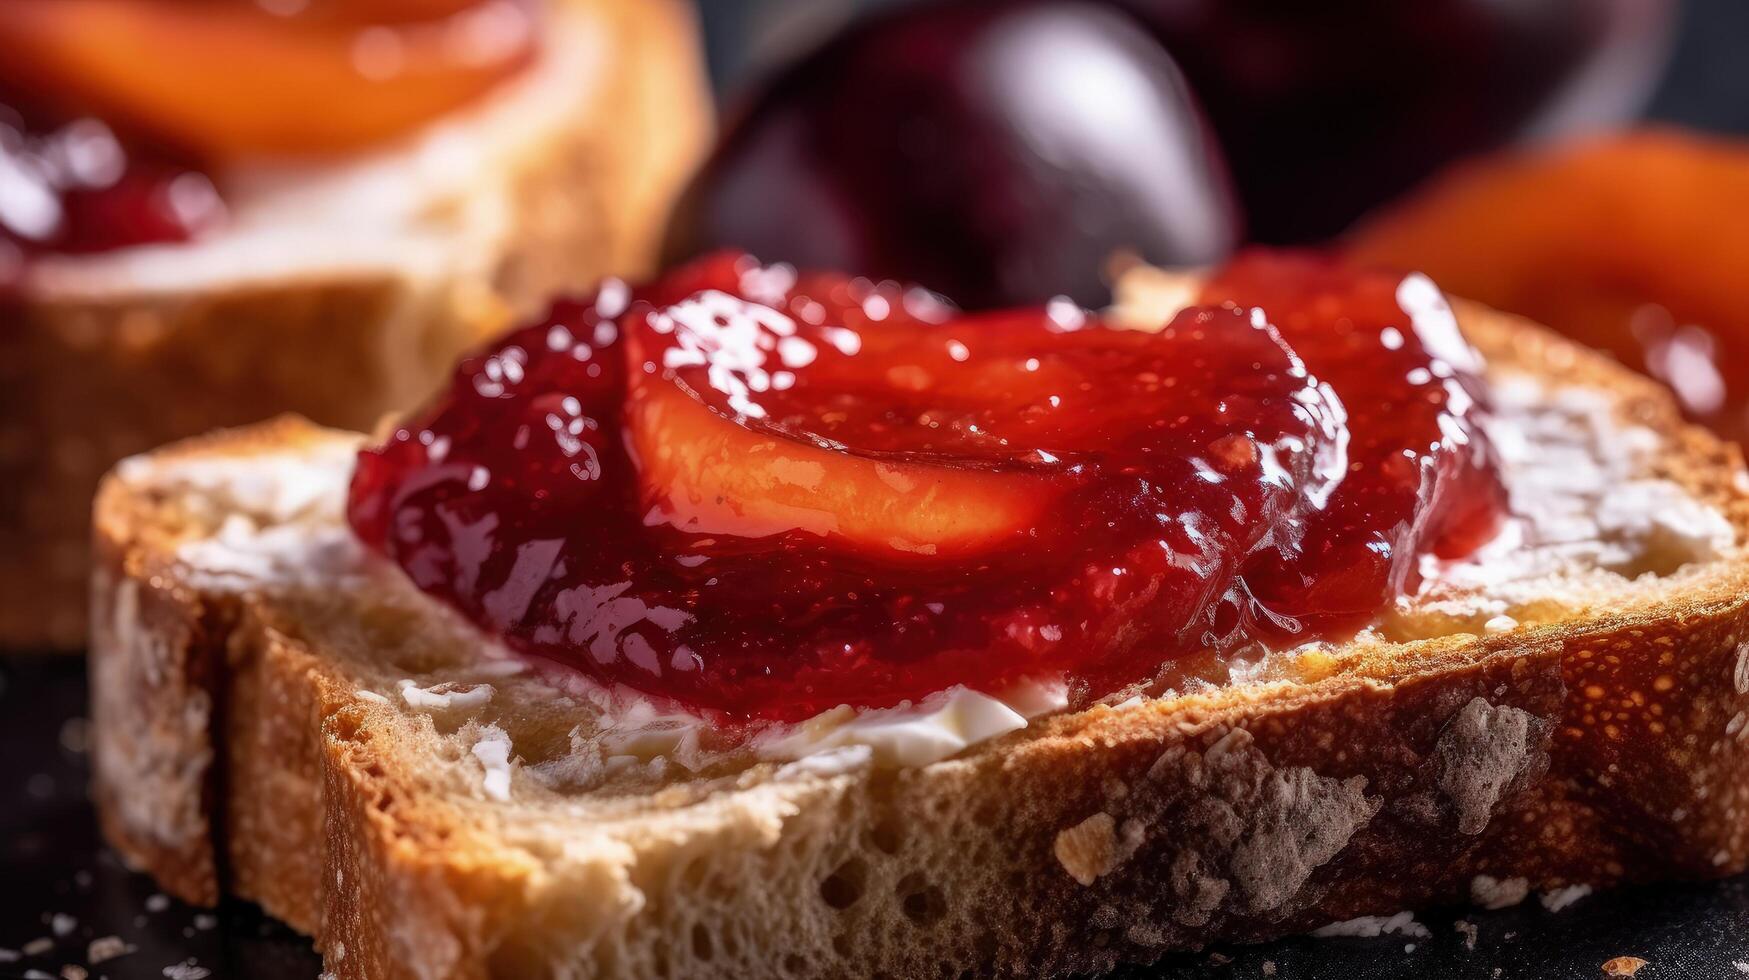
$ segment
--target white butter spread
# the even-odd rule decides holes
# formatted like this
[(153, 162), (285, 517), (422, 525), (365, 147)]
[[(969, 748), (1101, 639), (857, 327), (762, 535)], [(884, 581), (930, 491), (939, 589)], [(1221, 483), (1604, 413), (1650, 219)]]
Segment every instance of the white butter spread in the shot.
[(491, 702), (495, 694), (495, 688), (488, 684), (459, 684), (451, 682), (444, 682), (428, 687), (420, 687), (412, 679), (404, 679), (399, 682), (399, 689), (404, 701), (411, 707), (442, 710), (453, 708), (469, 709), (483, 706)]
[(1474, 622), (1487, 632), (1509, 629), (1518, 623), (1511, 611), (1573, 589), (1575, 581), (1602, 585), (1647, 573), (1668, 574), (1684, 565), (1719, 559), (1736, 548), (1734, 528), (1721, 512), (1655, 471), (1660, 439), (1653, 431), (1621, 419), (1607, 394), (1589, 387), (1550, 387), (1531, 375), (1498, 371), (1490, 377), (1494, 416), (1486, 429), (1498, 453), (1511, 516), (1499, 535), (1472, 555), (1448, 562), (1429, 555), (1422, 559), (1422, 594), (1399, 600), (1399, 607), (1415, 605)]
[(866, 745), (851, 745), (815, 751), (795, 761), (784, 764), (776, 771), (775, 778), (781, 781), (812, 778), (830, 778), (855, 772), (869, 767), (874, 762), (873, 749)]
[(1067, 685), (1059, 681), (1022, 683), (998, 697), (957, 686), (914, 703), (904, 702), (893, 708), (859, 711), (844, 705), (795, 725), (774, 727), (757, 737), (754, 750), (765, 759), (802, 759), (819, 752), (864, 746), (871, 764), (886, 767), (920, 766), (946, 759), (975, 744), (1025, 728), (1031, 718), (1067, 708)]
[(344, 520), (344, 504), (357, 444), (350, 440), (321, 440), (298, 452), (275, 452), (217, 458), (157, 459), (149, 455), (126, 458), (116, 468), (117, 478), (133, 487), (174, 497), (192, 518), (217, 523), (210, 535), (182, 543), (175, 551), (194, 585), (215, 590), (237, 589), (260, 583), (321, 585), (342, 582), (358, 570), (364, 552)]
[(203, 587), (219, 590), (264, 581), (312, 585), (334, 582), (358, 566), (359, 545), (345, 527), (290, 525), (258, 525), (237, 514), (227, 518), (213, 537), (186, 543), (177, 548), (177, 557), (189, 568), (190, 581)]
[(240, 513), (261, 524), (285, 524), (307, 519), (337, 518), (342, 514), (357, 444), (351, 440), (321, 440), (298, 450), (211, 457), (157, 458), (149, 454), (125, 459), (116, 468), (117, 477), (129, 485), (183, 497), (183, 504), (198, 514), (205, 503), (208, 515), (218, 518)]
[(511, 764), (512, 742), (507, 733), (495, 725), (486, 725), (481, 728), (481, 734), (473, 746), (472, 753), (484, 769), (482, 788), (488, 797), (506, 803), (511, 798)]
[[(856, 709), (844, 704), (797, 723), (774, 723), (759, 728), (750, 741), (757, 759), (789, 763), (779, 771), (787, 779), (806, 774), (839, 774), (863, 767), (921, 766), (947, 759), (978, 743), (1025, 728), (1032, 719), (1067, 708), (1067, 685), (1059, 679), (1016, 683), (993, 695), (957, 686), (920, 700), (884, 709)], [(565, 693), (590, 702), (599, 711), (593, 743), (609, 769), (663, 758), (696, 771), (710, 760), (700, 745), (712, 722), (698, 714), (678, 707), (661, 707), (654, 699), (623, 687), (606, 688), (572, 669), (550, 668), (543, 673)]]

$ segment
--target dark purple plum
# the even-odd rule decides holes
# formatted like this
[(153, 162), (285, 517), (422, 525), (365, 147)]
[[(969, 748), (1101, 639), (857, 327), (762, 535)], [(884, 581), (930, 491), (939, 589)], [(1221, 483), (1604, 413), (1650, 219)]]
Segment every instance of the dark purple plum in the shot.
[(1530, 135), (1546, 135), (1623, 118), (1636, 110), (1662, 64), (1676, 2), (1660, 0), (1113, 0), (1140, 15), (1173, 54), (1221, 140), (1254, 240), (1277, 243), (1316, 241), (1338, 234), (1365, 211), (1394, 197), (1450, 160)]
[(1138, 20), (1106, 4), (1044, 0), (991, 3), (960, 2), (918, 5), (869, 17), (770, 80), (746, 103), (677, 210), (665, 249), (671, 263), (723, 246), (741, 247), (764, 259), (916, 282), (945, 293), (969, 309), (1027, 303), (1062, 294), (1091, 305), (1109, 296), (1100, 274), (1113, 252), (1126, 249), (1156, 263), (1201, 264), (1222, 259), (1242, 236), (1224, 165), (1177, 67)]

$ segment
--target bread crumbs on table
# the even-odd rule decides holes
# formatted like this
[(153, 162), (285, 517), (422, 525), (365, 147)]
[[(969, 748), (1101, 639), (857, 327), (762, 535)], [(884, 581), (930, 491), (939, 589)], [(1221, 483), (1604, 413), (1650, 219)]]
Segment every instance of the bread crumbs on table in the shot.
[(1474, 951), (1478, 940), (1479, 932), (1479, 926), (1467, 920), (1459, 919), (1454, 922), (1454, 930), (1464, 935), (1464, 946), (1467, 951)]
[(93, 940), (88, 944), (86, 961), (93, 966), (134, 952), (135, 948), (116, 935), (107, 935)]

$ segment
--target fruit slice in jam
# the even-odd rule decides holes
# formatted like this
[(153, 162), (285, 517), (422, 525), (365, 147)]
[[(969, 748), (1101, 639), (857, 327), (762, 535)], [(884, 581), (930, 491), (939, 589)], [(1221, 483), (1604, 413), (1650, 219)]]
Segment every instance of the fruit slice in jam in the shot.
[(250, 155), (311, 155), (350, 151), (399, 135), (474, 98), (528, 62), (534, 52), (533, 14), (524, 0), (375, 0), (366, 4), (321, 0), (283, 16), (253, 3), (191, 4), (166, 0), (9, 0), (0, 11), (0, 197), (0, 288), (6, 288), (33, 254), (96, 252), (142, 244), (185, 241), (218, 222), (224, 210), (204, 165)]
[[(1472, 365), (1440, 359), (1393, 302), (1398, 283), (1292, 259), (1244, 261), (1210, 289), (1245, 301), (1264, 288), (1325, 360), (1365, 362), (1345, 375), (1367, 410), (1345, 409), (1258, 311), (1238, 303), (1188, 309), (1155, 330), (1122, 330), (1070, 306), (957, 316), (927, 293), (829, 276), (804, 277), (730, 254), (699, 262), (634, 295), (615, 283), (463, 362), (450, 393), (360, 458), (349, 507), (354, 529), (425, 588), (522, 651), (732, 718), (799, 719), (843, 703), (884, 707), (960, 684), (993, 691), (1022, 678), (1068, 677), (1087, 698), (1154, 678), (1174, 657), (1300, 637), (1373, 614), (1408, 577), (1421, 550), (1467, 548), (1490, 518), (1457, 518), (1455, 482), (1474, 470), (1483, 501), (1498, 501), (1465, 405), (1437, 382), (1443, 407), (1385, 408), (1383, 399), (1428, 397), (1425, 386), (1370, 376), (1385, 369), (1451, 380)], [(1402, 473), (1355, 474), (1400, 447), (1423, 447)], [(1302, 315), (1335, 304), (1370, 340), (1349, 340), (1335, 319)], [(1367, 558), (1363, 569), (1339, 533), (1352, 530)], [(1380, 340), (1387, 319), (1402, 343)]]
[(302, 15), (280, 16), (250, 2), (195, 4), (165, 0), (11, 0), (0, 7), (0, 47), (7, 51), (0, 80), (15, 90), (54, 96), (58, 110), (95, 114), (116, 126), (142, 131), (208, 160), (255, 154), (314, 154), (350, 151), (398, 134), (462, 105), (528, 62), (533, 49), (533, 26), (522, 2), (420, 5), (429, 20), (365, 20), (382, 14), (377, 3), (349, 12), (326, 4)]
[(865, 550), (930, 556), (961, 554), (993, 546), (1017, 529), (1035, 526), (1051, 495), (1051, 483), (1018, 474), (1000, 475), (980, 469), (856, 456), (743, 425), (725, 423), (725, 418), (667, 377), (634, 376), (626, 428), (640, 469), (640, 486), (652, 507), (648, 519), (696, 533), (722, 533), (747, 537), (796, 531), (841, 538)]

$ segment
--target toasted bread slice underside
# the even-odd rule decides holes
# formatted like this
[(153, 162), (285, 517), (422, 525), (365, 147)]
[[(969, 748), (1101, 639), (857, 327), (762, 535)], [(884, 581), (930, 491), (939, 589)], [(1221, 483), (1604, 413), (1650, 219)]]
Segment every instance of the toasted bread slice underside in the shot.
[[(569, 0), (557, 5), (542, 62), (473, 106), (390, 149), (334, 167), (267, 173), (240, 189), (236, 227), (187, 246), (142, 249), (54, 263), (11, 305), (0, 309), (0, 543), (0, 646), (76, 648), (85, 637), (90, 499), (102, 474), (120, 458), (178, 439), (291, 411), (330, 425), (367, 430), (383, 413), (409, 406), (446, 378), (457, 353), (502, 328), (510, 315), (527, 315), (556, 290), (585, 286), (605, 275), (646, 273), (668, 205), (707, 144), (710, 109), (691, 12), (680, 0)], [(384, 196), (405, 200), (377, 215), (371, 203)]]
[[(632, 766), (604, 766), (600, 708), (550, 676), (496, 656), (492, 645), (378, 563), (360, 560), (337, 515), (355, 437), (289, 419), (182, 444), (125, 465), (107, 480), (98, 499), (94, 635), (95, 794), (109, 839), (178, 895), (200, 903), (239, 893), (313, 936), (338, 977), (1045, 975), (1096, 969), (1216, 941), (1260, 939), (1447, 900), (1497, 905), (1539, 888), (1729, 874), (1749, 867), (1744, 719), (1749, 707), (1749, 567), (1738, 548), (1638, 577), (1586, 569), (1542, 580), (1542, 596), (1512, 599), (1513, 626), (1436, 632), (1468, 621), (1409, 603), (1390, 626), (1281, 660), (1256, 675), (1213, 685), (1185, 677), (1179, 693), (1056, 715), (923, 768), (849, 770), (706, 758), (691, 772), (673, 751)], [(1736, 450), (1685, 424), (1656, 386), (1519, 320), (1466, 306), (1460, 318), (1493, 370), (1603, 393), (1626, 428), (1655, 441), (1642, 465), (1726, 521), (1737, 544), (1749, 540), (1749, 503)], [(1124, 285), (1130, 311), (1167, 308), (1143, 273)]]

